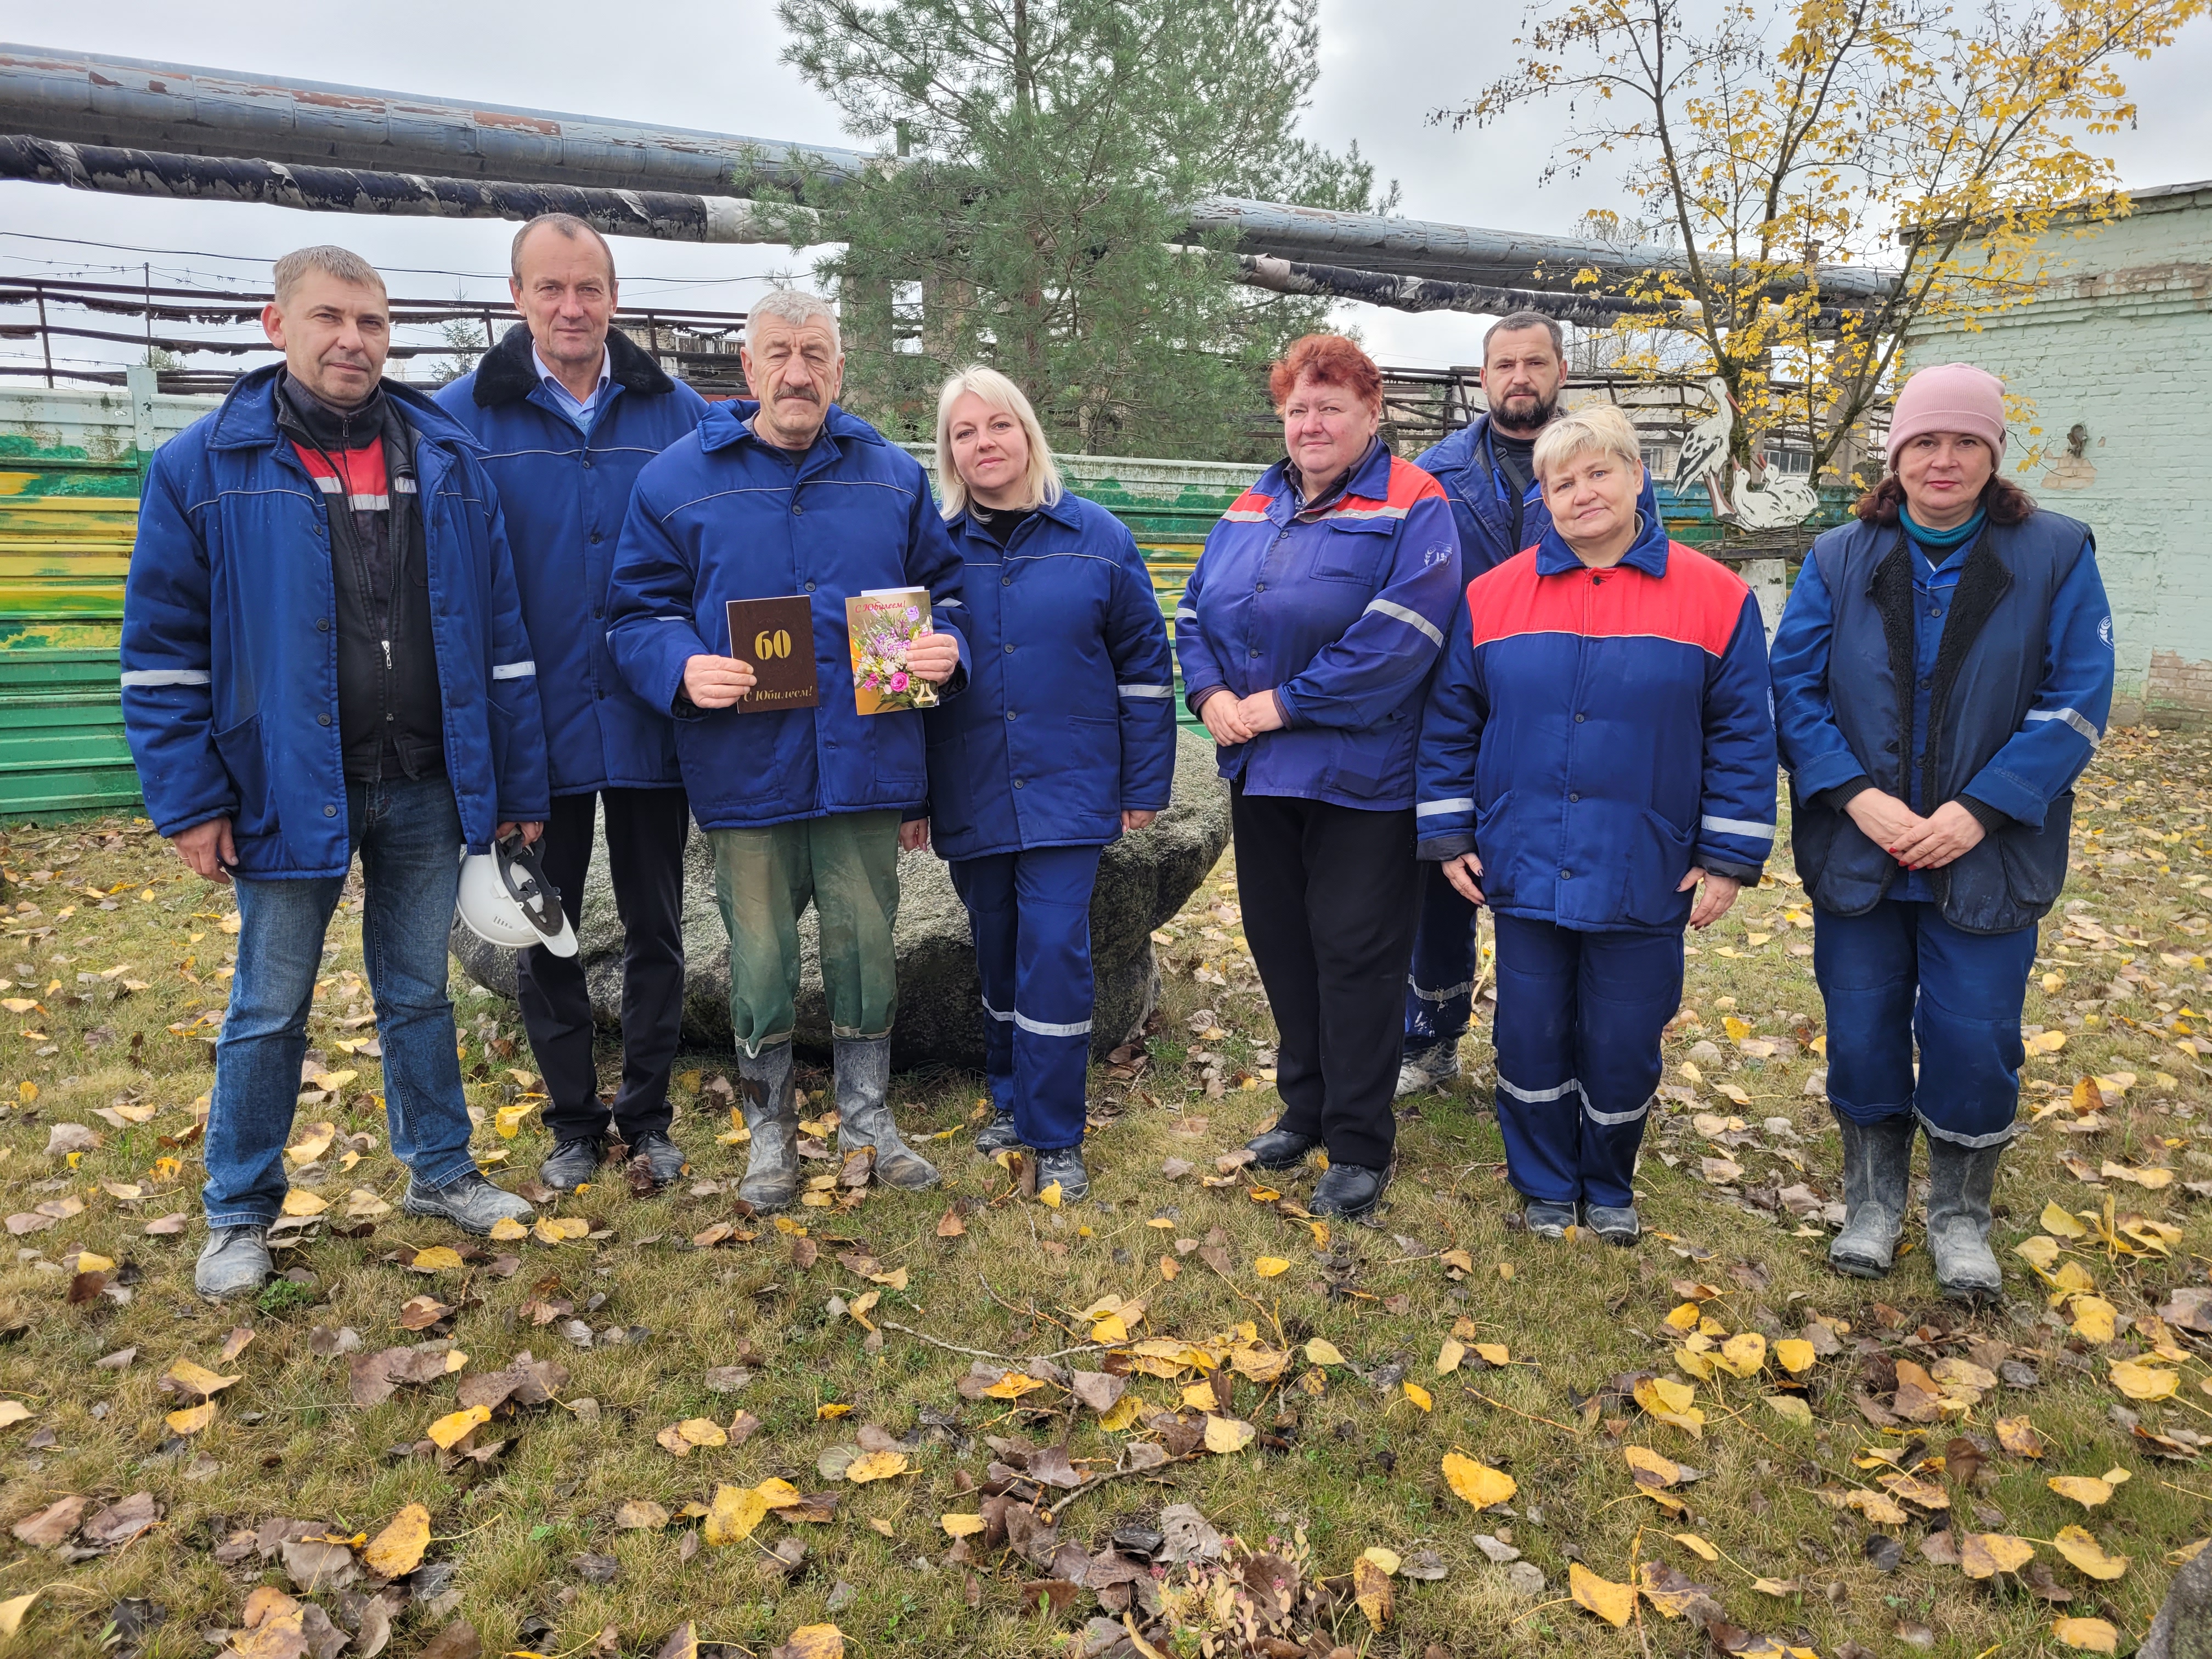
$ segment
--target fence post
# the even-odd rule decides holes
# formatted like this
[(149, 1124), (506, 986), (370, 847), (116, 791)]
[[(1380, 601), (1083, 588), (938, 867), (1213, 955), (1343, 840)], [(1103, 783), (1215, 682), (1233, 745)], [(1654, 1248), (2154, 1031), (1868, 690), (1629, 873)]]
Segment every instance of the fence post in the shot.
[(158, 371), (149, 364), (132, 365), (126, 369), (126, 386), (134, 425), (134, 458), (141, 496), (155, 442), (155, 400), (158, 392)]

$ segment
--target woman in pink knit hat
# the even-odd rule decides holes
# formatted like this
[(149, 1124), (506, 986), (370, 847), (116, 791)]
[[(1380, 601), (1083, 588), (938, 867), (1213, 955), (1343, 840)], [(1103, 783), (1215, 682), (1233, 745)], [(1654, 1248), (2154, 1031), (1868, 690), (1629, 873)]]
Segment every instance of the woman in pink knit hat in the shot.
[(2111, 616), (2087, 526), (2045, 510), (1999, 472), (2006, 441), (2002, 381), (1972, 365), (1949, 364), (1920, 370), (1900, 390), (1888, 439), (1889, 473), (1857, 503), (1855, 521), (1821, 535), (1798, 574), (1772, 646), (1771, 673), (1781, 755), (1790, 777), (1794, 859), (1815, 914), (1814, 968), (1827, 1007), (1830, 1103), (1844, 1139), (1846, 1223), (1828, 1252), (1838, 1271), (1871, 1278), (1887, 1273), (1905, 1222), (1915, 1124), (1928, 1138), (1927, 1239), (1938, 1284), (1947, 1297), (1972, 1301), (2001, 1295), (2002, 1270), (1988, 1243), (1995, 1176), (2017, 1111), (2021, 1015), (2038, 927), (2066, 879), (2073, 783), (2095, 750), (2109, 714), (2114, 671)]

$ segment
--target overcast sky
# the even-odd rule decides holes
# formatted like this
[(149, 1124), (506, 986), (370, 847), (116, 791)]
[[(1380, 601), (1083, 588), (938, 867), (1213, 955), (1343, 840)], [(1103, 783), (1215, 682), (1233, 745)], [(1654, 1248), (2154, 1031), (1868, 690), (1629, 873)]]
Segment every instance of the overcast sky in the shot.
[[(234, 0), (106, 0), (92, 11), (16, 16), (7, 27), (17, 42), (836, 145), (847, 142), (832, 108), (780, 62), (782, 39), (771, 0), (672, 0), (618, 10), (566, 0), (496, 8), (440, 0), (382, 0), (367, 13), (339, 8), (271, 9)], [(1322, 75), (1304, 131), (1332, 147), (1354, 140), (1403, 191), (1402, 211), (1411, 216), (1500, 228), (1565, 234), (1583, 211), (1616, 202), (1610, 176), (1540, 184), (1549, 146), (1541, 111), (1525, 112), (1501, 128), (1458, 134), (1428, 123), (1428, 112), (1467, 97), (1510, 58), (1519, 8), (1478, 0), (1322, 0)], [(508, 224), (316, 216), (276, 208), (105, 197), (18, 182), (0, 185), (0, 272), (104, 276), (152, 260), (155, 278), (265, 282), (265, 259), (310, 240), (343, 240), (391, 273), (395, 293), (416, 296), (501, 295)], [(2151, 64), (2128, 66), (2142, 112), (2137, 129), (2104, 142), (2127, 184), (2139, 187), (2212, 178), (2212, 25), (2200, 21)], [(670, 303), (738, 310), (794, 259), (785, 249), (623, 241), (617, 243), (627, 303), (665, 295)], [(1340, 313), (1387, 362), (1438, 366), (1474, 361), (1481, 319), (1346, 306)], [(31, 240), (27, 234), (174, 252), (142, 253)]]

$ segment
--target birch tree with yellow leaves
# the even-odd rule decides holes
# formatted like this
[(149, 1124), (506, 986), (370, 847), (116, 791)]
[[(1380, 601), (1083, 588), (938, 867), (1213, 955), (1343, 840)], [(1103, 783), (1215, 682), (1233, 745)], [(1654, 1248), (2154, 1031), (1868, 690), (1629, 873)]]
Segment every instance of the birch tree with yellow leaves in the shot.
[(1544, 101), (1563, 116), (1547, 178), (1618, 165), (1632, 204), (1620, 234), (1655, 244), (1653, 258), (1630, 290), (1664, 308), (1670, 329), (1621, 356), (1632, 368), (1717, 376), (1737, 407), (1731, 459), (1758, 478), (1760, 445), (1779, 436), (1810, 446), (1816, 479), (1892, 384), (1908, 335), (1963, 328), (2033, 295), (2051, 233), (2089, 228), (2127, 212), (2125, 191), (2096, 143), (2134, 118), (2124, 70), (2168, 45), (2209, 0), (1988, 0), (1969, 8), (1923, 0), (1799, 0), (1778, 5), (1655, 0), (1540, 0), (1526, 13), (1513, 66), (1440, 121), (1477, 129), (1516, 106)]

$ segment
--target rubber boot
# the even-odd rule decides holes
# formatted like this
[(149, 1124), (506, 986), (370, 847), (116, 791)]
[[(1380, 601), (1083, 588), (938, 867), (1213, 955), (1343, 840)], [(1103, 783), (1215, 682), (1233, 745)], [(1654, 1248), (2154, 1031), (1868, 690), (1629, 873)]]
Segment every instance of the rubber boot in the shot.
[(887, 1098), (890, 1068), (890, 1040), (888, 1036), (876, 1039), (836, 1039), (834, 1044), (835, 1075), (839, 1117), (839, 1146), (842, 1152), (868, 1146), (875, 1149), (874, 1177), (884, 1185), (904, 1191), (921, 1191), (937, 1185), (939, 1176), (933, 1165), (905, 1146), (897, 1131)]
[(1844, 1141), (1846, 1223), (1829, 1248), (1829, 1262), (1838, 1271), (1856, 1277), (1877, 1278), (1888, 1274), (1902, 1231), (1909, 1196), (1911, 1153), (1916, 1120), (1905, 1115), (1863, 1127), (1839, 1115), (1836, 1118)]
[(792, 1046), (787, 1042), (748, 1057), (740, 1048), (738, 1058), (743, 1113), (750, 1136), (747, 1171), (737, 1195), (760, 1212), (781, 1209), (792, 1204), (798, 1192), (798, 1115), (793, 1091), (793, 1058)]
[(2002, 1270), (1988, 1243), (1995, 1179), (2004, 1143), (1972, 1148), (1931, 1134), (1928, 1137), (1929, 1177), (1927, 1206), (1927, 1238), (1940, 1290), (1949, 1299), (1969, 1302), (1996, 1298), (2002, 1294)]

